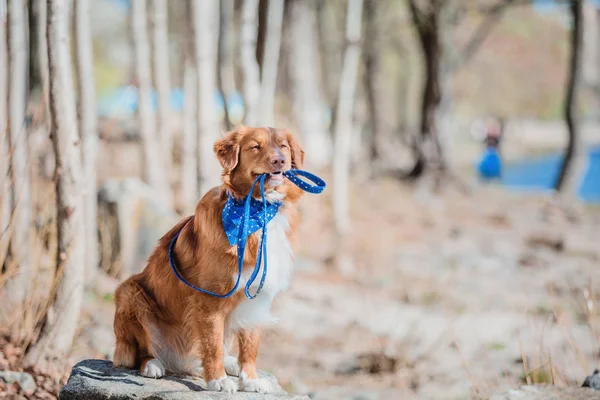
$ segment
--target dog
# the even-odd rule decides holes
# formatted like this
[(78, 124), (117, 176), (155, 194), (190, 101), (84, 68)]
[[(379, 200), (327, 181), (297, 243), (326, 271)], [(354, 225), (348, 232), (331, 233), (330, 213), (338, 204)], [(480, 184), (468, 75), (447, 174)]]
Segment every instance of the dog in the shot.
[[(259, 347), (261, 328), (275, 321), (270, 311), (274, 296), (288, 288), (293, 268), (293, 255), (296, 244), (295, 233), (299, 223), (298, 201), (303, 191), (283, 177), (283, 171), (302, 167), (305, 152), (294, 136), (286, 130), (270, 128), (254, 128), (242, 126), (228, 133), (214, 144), (214, 151), (222, 167), (222, 185), (207, 192), (198, 203), (194, 214), (182, 220), (161, 238), (142, 272), (130, 277), (117, 288), (115, 296), (116, 307), (114, 325), (116, 340), (114, 363), (115, 367), (138, 368), (142, 376), (160, 379), (167, 373), (202, 376), (207, 383), (208, 390), (232, 393), (238, 391), (268, 393), (274, 390), (268, 380), (257, 376), (256, 360)], [(266, 173), (265, 196), (269, 202), (281, 202), (278, 212), (267, 225), (267, 254), (269, 262), (268, 273), (260, 295), (251, 300), (245, 297), (243, 290), (238, 290), (229, 298), (220, 298), (201, 293), (186, 286), (177, 278), (169, 263), (169, 247), (174, 237), (180, 232), (173, 250), (179, 273), (191, 284), (216, 293), (227, 293), (233, 287), (238, 275), (237, 246), (230, 246), (220, 218), (229, 195), (240, 201), (247, 196), (255, 179)], [(246, 283), (256, 262), (260, 231), (248, 236), (241, 284)], [(229, 347), (235, 338), (240, 351), (237, 358), (228, 355)], [(239, 376), (239, 388), (230, 376)], [(261, 198), (257, 187), (252, 197)], [(256, 291), (256, 281), (252, 286)]]

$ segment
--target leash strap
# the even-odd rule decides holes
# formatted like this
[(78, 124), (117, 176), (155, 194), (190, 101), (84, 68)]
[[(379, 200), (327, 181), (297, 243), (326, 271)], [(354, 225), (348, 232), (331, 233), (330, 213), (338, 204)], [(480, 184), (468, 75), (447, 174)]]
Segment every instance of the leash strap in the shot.
[[(235, 285), (228, 293), (221, 294), (200, 288), (188, 282), (178, 271), (174, 259), (174, 248), (177, 240), (183, 228), (175, 235), (170, 244), (168, 253), (170, 265), (174, 273), (179, 280), (189, 287), (199, 292), (218, 298), (227, 298), (233, 295), (238, 289), (241, 279), (243, 268), (243, 264), (248, 235), (248, 222), (250, 218), (250, 206), (253, 192), (256, 185), (259, 182), (260, 193), (263, 207), (265, 226), (262, 227), (261, 237), (259, 245), (256, 263), (252, 273), (245, 286), (245, 294), (248, 299), (254, 299), (261, 291), (266, 279), (267, 271), (267, 229), (266, 225), (267, 217), (267, 204), (264, 187), (267, 174), (262, 174), (255, 179), (245, 200), (243, 217), (239, 228), (237, 242), (238, 252), (238, 273)], [(284, 176), (301, 189), (307, 192), (317, 194), (321, 193), (326, 188), (326, 183), (319, 177), (306, 171), (296, 169), (283, 172)], [(250, 294), (250, 288), (256, 279), (261, 269), (261, 264), (263, 264), (262, 275), (257, 289), (254, 295)], [(315, 184), (313, 186), (299, 177), (306, 178)], [(264, 264), (262, 261), (264, 257)]]
[[(285, 177), (297, 186), (303, 190), (310, 193), (316, 194), (320, 194), (326, 187), (325, 181), (313, 174), (303, 170), (294, 169), (292, 170), (286, 171), (283, 173)], [(313, 182), (316, 185), (312, 185), (300, 178), (300, 176), (304, 177)]]

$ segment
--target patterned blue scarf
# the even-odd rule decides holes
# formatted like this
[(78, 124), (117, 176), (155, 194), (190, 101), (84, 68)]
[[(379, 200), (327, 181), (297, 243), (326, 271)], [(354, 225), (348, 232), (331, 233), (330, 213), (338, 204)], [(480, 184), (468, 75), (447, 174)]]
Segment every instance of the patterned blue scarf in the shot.
[[(222, 213), (222, 221), (225, 232), (230, 245), (233, 246), (237, 244), (244, 215), (244, 201), (235, 200), (230, 194)], [(278, 211), (282, 203), (280, 202), (266, 202), (266, 222), (263, 202), (252, 198), (250, 200), (250, 210), (246, 234), (249, 236), (268, 224), (274, 217)]]

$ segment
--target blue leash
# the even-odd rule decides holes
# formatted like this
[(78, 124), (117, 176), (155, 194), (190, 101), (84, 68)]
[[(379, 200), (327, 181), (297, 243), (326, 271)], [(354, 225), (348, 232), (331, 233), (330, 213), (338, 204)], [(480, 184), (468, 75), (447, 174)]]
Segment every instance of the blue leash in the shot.
[[(198, 287), (190, 283), (181, 276), (175, 265), (173, 254), (176, 242), (181, 232), (181, 230), (175, 235), (170, 244), (169, 249), (169, 262), (174, 273), (179, 280), (189, 287), (199, 292), (219, 298), (227, 298), (234, 294), (238, 289), (242, 274), (244, 257), (248, 234), (248, 223), (250, 216), (250, 206), (253, 192), (257, 182), (260, 182), (260, 191), (263, 208), (264, 226), (262, 227), (261, 238), (257, 259), (254, 269), (248, 281), (245, 286), (245, 294), (248, 299), (253, 299), (261, 292), (267, 273), (267, 254), (266, 250), (267, 238), (267, 231), (266, 226), (267, 220), (267, 203), (264, 189), (264, 185), (267, 174), (262, 174), (257, 177), (253, 183), (247, 196), (244, 203), (244, 211), (237, 240), (238, 252), (238, 274), (236, 282), (233, 288), (228, 292), (224, 294), (215, 293)], [(326, 187), (325, 181), (313, 174), (306, 171), (293, 169), (295, 170), (284, 171), (283, 175), (298, 187), (307, 192), (317, 194), (321, 193)], [(255, 294), (251, 295), (249, 291), (250, 287), (254, 282), (260, 270), (262, 258), (264, 257), (264, 264), (262, 276)], [(311, 181), (316, 185), (311, 185), (299, 177), (305, 177)]]

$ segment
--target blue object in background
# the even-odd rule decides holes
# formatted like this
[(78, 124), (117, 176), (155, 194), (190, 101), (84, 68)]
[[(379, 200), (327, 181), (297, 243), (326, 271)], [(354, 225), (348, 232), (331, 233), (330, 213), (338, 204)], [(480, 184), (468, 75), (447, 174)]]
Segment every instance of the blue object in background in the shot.
[[(562, 153), (553, 153), (555, 154), (544, 155), (513, 163), (505, 166), (501, 182), (506, 186), (510, 188), (522, 190), (547, 191), (553, 190), (563, 159)], [(600, 203), (600, 145), (590, 149), (588, 153), (589, 154), (588, 165), (578, 189), (578, 196), (582, 201), (590, 203)]]
[[(102, 117), (129, 117), (136, 113), (138, 108), (138, 88), (132, 85), (127, 85), (115, 89), (100, 97), (97, 108), (98, 115)], [(235, 124), (241, 122), (245, 113), (243, 99), (241, 93), (236, 91), (230, 94), (227, 99), (231, 122)], [(170, 98), (171, 110), (178, 112), (182, 112), (185, 105), (185, 96), (182, 88), (172, 88)], [(223, 99), (219, 91), (215, 89), (213, 100), (214, 111), (218, 114), (219, 119), (223, 119), (224, 109), (224, 104)], [(152, 106), (155, 111), (158, 106), (158, 99), (157, 94), (153, 89), (152, 94)]]
[(481, 178), (488, 180), (500, 178), (502, 171), (502, 164), (501, 159), (498, 152), (496, 148), (488, 147), (485, 151), (478, 165), (478, 170)]

